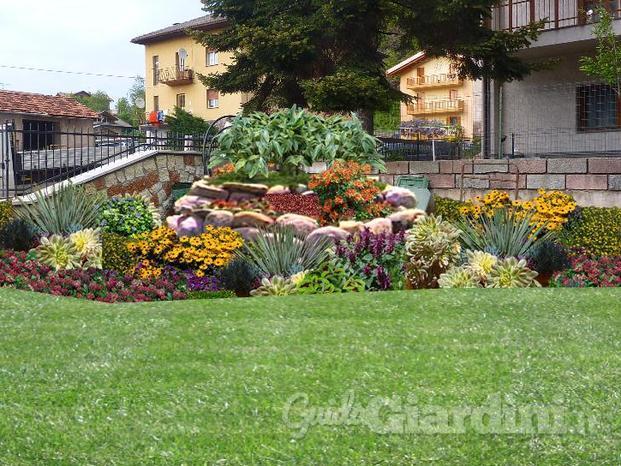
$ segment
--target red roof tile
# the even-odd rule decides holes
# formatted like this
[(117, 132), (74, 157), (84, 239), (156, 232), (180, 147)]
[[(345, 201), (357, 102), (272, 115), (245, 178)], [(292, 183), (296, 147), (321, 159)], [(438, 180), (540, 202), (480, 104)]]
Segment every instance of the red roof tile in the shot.
[(98, 119), (98, 113), (92, 110), (70, 97), (62, 96), (54, 96), (22, 92), (0, 90), (0, 113), (21, 113), (61, 117), (79, 118)]

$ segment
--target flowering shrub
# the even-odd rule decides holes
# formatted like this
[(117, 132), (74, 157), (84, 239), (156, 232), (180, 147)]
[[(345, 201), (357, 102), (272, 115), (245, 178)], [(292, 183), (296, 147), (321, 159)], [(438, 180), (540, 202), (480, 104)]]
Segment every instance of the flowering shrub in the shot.
[(116, 302), (139, 302), (169, 300), (178, 300), (186, 298), (186, 282), (182, 276), (172, 269), (165, 269), (158, 279), (141, 280), (131, 275), (121, 275), (114, 272), (106, 272), (95, 269), (78, 269), (54, 271), (51, 267), (34, 260), (28, 260), (26, 253), (6, 251), (0, 254), (0, 284), (18, 289), (54, 295), (87, 299), (111, 303)]
[(226, 266), (233, 257), (233, 253), (243, 245), (242, 237), (236, 232), (229, 228), (220, 228), (208, 225), (203, 234), (196, 236), (179, 238), (173, 230), (167, 227), (161, 227), (155, 230), (137, 236), (128, 246), (129, 251), (138, 258), (138, 276), (142, 279), (161, 276), (164, 266), (171, 266), (183, 270), (193, 270), (197, 277), (204, 277), (208, 272)]
[(130, 236), (152, 230), (160, 224), (160, 217), (155, 206), (145, 197), (140, 195), (125, 195), (127, 196), (114, 197), (108, 200), (101, 206), (98, 216), (98, 223), (104, 232), (115, 233), (124, 236)]
[(293, 213), (308, 216), (314, 218), (319, 218), (322, 216), (322, 212), (318, 197), (315, 195), (307, 195), (295, 194), (280, 194), (266, 195), (265, 198), (269, 204), (271, 210), (280, 213)]
[(356, 162), (335, 162), (332, 167), (321, 174), (312, 177), (309, 183), (309, 188), (315, 191), (322, 206), (322, 219), (324, 223), (333, 223), (339, 220), (350, 218), (364, 219), (381, 216), (387, 208), (386, 204), (375, 202), (381, 191), (376, 183), (366, 176), (370, 171), (370, 166), (360, 164)]
[(122, 236), (115, 233), (102, 233), (102, 265), (103, 269), (115, 271), (122, 275), (133, 272), (136, 266), (136, 259), (129, 251), (127, 246), (132, 240), (131, 238)]
[(404, 284), (403, 280), (405, 257), (405, 232), (400, 232), (396, 234), (373, 234), (368, 229), (364, 229), (360, 234), (338, 243), (335, 250), (335, 262), (337, 266), (344, 269), (350, 277), (360, 277), (364, 280), (366, 289), (371, 290), (379, 290), (402, 289)]
[(532, 213), (532, 226), (534, 231), (543, 227), (551, 231), (560, 231), (567, 222), (571, 213), (575, 211), (577, 204), (571, 196), (560, 191), (548, 191), (541, 189), (538, 192), (538, 196), (529, 201), (511, 200), (507, 192), (496, 190), (491, 191), (484, 196), (478, 196), (467, 202), (460, 209), (461, 214), (477, 218), (483, 215), (492, 216), (497, 210), (506, 208), (519, 218)]
[(621, 286), (621, 256), (608, 256), (596, 257), (585, 254), (580, 254), (570, 258), (571, 265), (569, 269), (565, 271), (556, 273), (553, 277), (550, 283), (550, 287), (617, 287)]
[(586, 207), (579, 210), (573, 219), (571, 219), (561, 239), (564, 244), (571, 247), (584, 249), (591, 254), (597, 256), (621, 256), (621, 209), (617, 207), (613, 208), (608, 208)]

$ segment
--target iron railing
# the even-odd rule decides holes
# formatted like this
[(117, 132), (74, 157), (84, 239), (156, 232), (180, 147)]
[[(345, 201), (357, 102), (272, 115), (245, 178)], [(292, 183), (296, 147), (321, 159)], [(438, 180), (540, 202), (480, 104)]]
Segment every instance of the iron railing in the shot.
[(66, 180), (85, 172), (125, 159), (139, 151), (156, 150), (186, 151), (190, 150), (201, 151), (205, 138), (204, 134), (188, 135), (157, 131), (143, 131), (135, 130), (127, 135), (107, 134), (95, 134), (92, 129), (72, 132), (58, 131), (52, 127), (19, 129), (9, 122), (0, 125), (0, 150), (1, 166), (0, 198), (9, 198), (30, 193)]
[(418, 135), (413, 138), (408, 139), (397, 137), (378, 137), (381, 143), (379, 150), (383, 157), (387, 161), (418, 161), (447, 160), (469, 158), (479, 155), (480, 151), (480, 143), (476, 141), (466, 140), (453, 141), (441, 139), (431, 139)]

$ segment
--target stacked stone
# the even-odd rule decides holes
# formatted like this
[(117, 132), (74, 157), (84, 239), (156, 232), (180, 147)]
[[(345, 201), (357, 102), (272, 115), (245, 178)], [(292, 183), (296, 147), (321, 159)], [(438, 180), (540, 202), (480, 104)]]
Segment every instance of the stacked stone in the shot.
[[(174, 229), (183, 236), (200, 234), (206, 226), (229, 227), (240, 233), (247, 240), (253, 240), (263, 230), (278, 225), (290, 227), (301, 237), (305, 237), (309, 241), (322, 237), (328, 237), (339, 240), (344, 239), (365, 228), (376, 234), (397, 232), (409, 228), (419, 216), (425, 215), (424, 211), (415, 208), (416, 200), (415, 195), (405, 188), (387, 187), (381, 197), (399, 210), (385, 218), (377, 218), (367, 222), (351, 221), (341, 221), (338, 226), (320, 226), (316, 220), (310, 217), (298, 214), (290, 213), (279, 216), (271, 216), (264, 212), (245, 210), (235, 212), (210, 207), (216, 201), (244, 201), (259, 200), (267, 194), (282, 194), (290, 192), (288, 188), (277, 186), (270, 188), (261, 184), (235, 183), (225, 183), (220, 186), (211, 185), (207, 178), (195, 183), (187, 195), (177, 201), (175, 205), (177, 215), (168, 218), (168, 226)], [(305, 194), (313, 194), (301, 185), (296, 191)]]

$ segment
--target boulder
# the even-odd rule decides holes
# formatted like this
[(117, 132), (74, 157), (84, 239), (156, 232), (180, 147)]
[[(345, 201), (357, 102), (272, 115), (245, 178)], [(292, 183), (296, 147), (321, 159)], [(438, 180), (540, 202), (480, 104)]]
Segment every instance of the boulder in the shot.
[(210, 205), (211, 201), (205, 198), (193, 195), (187, 195), (182, 197), (175, 202), (175, 212), (188, 214), (201, 209), (205, 208)]
[(232, 226), (235, 228), (245, 227), (262, 228), (268, 227), (274, 223), (274, 220), (270, 217), (264, 214), (258, 212), (248, 211), (243, 211), (235, 214), (233, 219)]
[(245, 193), (260, 197), (264, 196), (267, 192), (269, 188), (268, 186), (262, 184), (240, 183), (233, 182), (230, 182), (222, 184), (221, 188), (227, 191), (232, 192)]
[(366, 228), (372, 233), (377, 235), (382, 234), (390, 234), (393, 230), (393, 226), (392, 221), (386, 218), (376, 218), (364, 224), (364, 228)]
[(193, 216), (179, 216), (169, 217), (167, 220), (168, 226), (176, 231), (177, 235), (181, 237), (184, 236), (193, 236), (200, 235), (203, 231), (203, 222), (201, 218), (191, 215)]
[(245, 242), (246, 241), (252, 241), (256, 239), (261, 233), (260, 229), (249, 227), (243, 227), (239, 228), (235, 228), (234, 231), (235, 231), (241, 235)]
[(387, 217), (393, 224), (393, 231), (397, 232), (398, 231), (406, 230), (412, 226), (416, 220), (418, 218), (427, 214), (421, 209), (404, 209), (406, 210), (401, 210), (392, 214)]
[(306, 239), (307, 242), (311, 242), (326, 237), (338, 241), (347, 239), (350, 236), (348, 232), (340, 228), (332, 226), (327, 226), (325, 227), (319, 228), (313, 231)]
[(304, 193), (304, 192), (308, 191), (308, 189), (307, 185), (303, 184), (299, 184), (294, 188), (295, 193), (300, 194)]
[(307, 216), (290, 213), (281, 216), (276, 219), (276, 224), (279, 225), (291, 227), (298, 236), (307, 236), (315, 230), (319, 228), (318, 222), (312, 218)]
[(276, 185), (272, 187), (267, 191), (267, 195), (272, 195), (277, 194), (275, 195), (284, 194), (288, 194), (291, 192), (289, 188), (282, 185)]
[(205, 218), (205, 225), (212, 225), (218, 227), (230, 227), (233, 223), (234, 217), (234, 213), (224, 210), (214, 210), (209, 213)]
[(339, 224), (339, 228), (340, 228), (346, 231), (350, 234), (354, 234), (360, 231), (364, 226), (363, 222), (357, 221), (341, 221)]
[(226, 190), (219, 187), (207, 184), (203, 179), (194, 183), (189, 191), (188, 195), (202, 198), (213, 199), (224, 199), (226, 200), (229, 196), (229, 192)]
[(398, 207), (402, 206), (408, 208), (412, 208), (416, 207), (417, 202), (414, 194), (409, 190), (405, 188), (397, 187), (391, 187), (384, 191), (384, 196), (386, 201), (394, 207)]
[(302, 192), (301, 195), (306, 196), (314, 196), (315, 194), (315, 192), (311, 190), (309, 190)]

